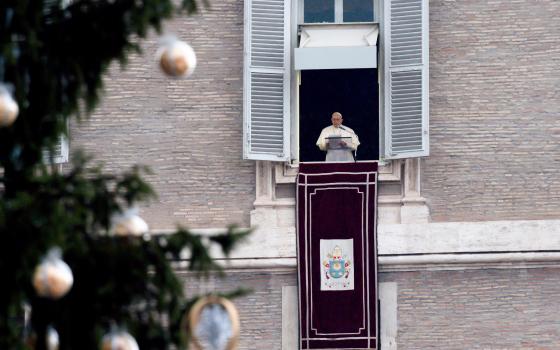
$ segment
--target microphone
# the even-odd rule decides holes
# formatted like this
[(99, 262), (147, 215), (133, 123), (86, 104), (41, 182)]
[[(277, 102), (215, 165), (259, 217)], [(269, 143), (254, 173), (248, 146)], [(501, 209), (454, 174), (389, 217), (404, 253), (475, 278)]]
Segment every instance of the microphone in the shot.
[(345, 131), (347, 130), (343, 127), (341, 126), (337, 127), (340, 128), (340, 129)]

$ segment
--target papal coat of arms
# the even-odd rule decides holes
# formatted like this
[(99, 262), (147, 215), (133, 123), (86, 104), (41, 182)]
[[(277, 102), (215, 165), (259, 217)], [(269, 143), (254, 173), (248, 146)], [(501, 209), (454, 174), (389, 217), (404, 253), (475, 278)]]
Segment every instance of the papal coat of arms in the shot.
[(345, 240), (320, 240), (321, 248), (320, 246), (322, 261), (321, 290), (350, 290), (354, 289), (353, 269), (353, 239), (349, 239)]

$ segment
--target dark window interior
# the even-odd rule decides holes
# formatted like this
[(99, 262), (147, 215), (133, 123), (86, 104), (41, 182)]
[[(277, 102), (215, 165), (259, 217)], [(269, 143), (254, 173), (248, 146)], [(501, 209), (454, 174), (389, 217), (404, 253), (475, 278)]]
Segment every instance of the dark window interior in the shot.
[(343, 117), (343, 124), (353, 129), (359, 137), (360, 143), (357, 154), (357, 160), (379, 160), (379, 102), (377, 69), (341, 69), (339, 70), (311, 70), (301, 71), (300, 100), (299, 141), (300, 161), (325, 161), (325, 153), (316, 146), (316, 142), (322, 129), (330, 125), (331, 114), (336, 111), (340, 112)]
[(374, 17), (373, 14), (373, 0), (344, 0), (343, 5), (343, 22), (373, 22)]
[(304, 0), (304, 22), (307, 23), (333, 23), (335, 18), (335, 0)]

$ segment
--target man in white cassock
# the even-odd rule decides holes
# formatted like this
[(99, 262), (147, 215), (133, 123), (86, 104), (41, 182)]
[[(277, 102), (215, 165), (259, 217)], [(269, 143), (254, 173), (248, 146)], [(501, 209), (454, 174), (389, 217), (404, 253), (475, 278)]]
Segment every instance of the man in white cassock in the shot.
[[(354, 157), (352, 155), (352, 151), (355, 151), (360, 143), (358, 137), (351, 128), (342, 125), (343, 119), (341, 113), (337, 112), (333, 112), (331, 119), (332, 125), (323, 129), (317, 141), (316, 145), (323, 151), (327, 151), (326, 158), (326, 162), (333, 162), (354, 161)], [(346, 139), (336, 139), (340, 137), (345, 138)]]

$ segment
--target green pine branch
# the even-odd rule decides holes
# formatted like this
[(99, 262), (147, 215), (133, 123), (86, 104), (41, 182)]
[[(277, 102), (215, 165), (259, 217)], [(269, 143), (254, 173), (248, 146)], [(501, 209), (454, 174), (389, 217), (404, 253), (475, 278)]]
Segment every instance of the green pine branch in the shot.
[[(178, 12), (190, 14), (198, 9), (196, 0), (183, 0), (178, 7), (170, 0), (75, 0), (65, 9), (58, 0), (2, 0), (0, 4), (0, 82), (10, 84), (21, 112), (14, 125), (0, 130), (0, 272), (5, 282), (0, 289), (0, 349), (29, 349), (34, 338), (34, 349), (45, 349), (45, 332), (50, 324), (60, 333), (60, 349), (98, 349), (101, 338), (114, 323), (124, 326), (135, 336), (142, 349), (185, 348), (180, 320), (198, 296), (186, 297), (171, 262), (186, 258), (190, 270), (202, 275), (222, 272), (222, 268), (208, 252), (216, 245), (226, 257), (250, 232), (230, 227), (225, 233), (204, 237), (180, 227), (174, 234), (118, 237), (111, 234), (112, 218), (134, 205), (155, 198), (155, 193), (142, 177), (150, 172), (147, 168), (137, 166), (121, 174), (108, 174), (83, 154), (75, 154), (71, 167), (63, 172), (54, 171), (43, 162), (43, 150), (54, 146), (66, 129), (68, 118), (82, 119), (94, 109), (102, 96), (103, 78), (109, 66), (115, 61), (126, 65), (128, 55), (139, 50), (139, 42), (152, 30), (160, 31), (163, 21)], [(67, 296), (55, 301), (38, 297), (30, 284), (34, 269), (48, 250), (55, 246), (62, 248), (64, 259), (73, 270), (74, 284)], [(26, 325), (23, 319), (23, 303), (31, 305), (31, 325)], [(238, 289), (231, 296), (243, 293)]]

